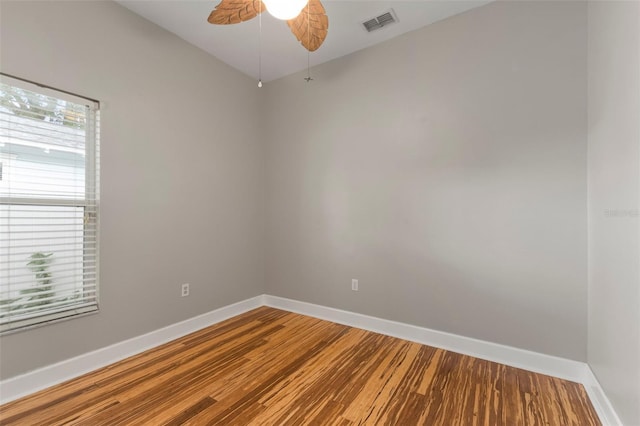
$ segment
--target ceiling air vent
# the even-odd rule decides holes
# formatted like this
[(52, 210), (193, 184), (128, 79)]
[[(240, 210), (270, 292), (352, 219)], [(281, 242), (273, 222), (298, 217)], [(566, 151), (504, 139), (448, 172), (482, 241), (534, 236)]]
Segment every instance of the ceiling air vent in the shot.
[(372, 18), (362, 23), (363, 27), (369, 32), (376, 30), (393, 23), (398, 21), (392, 8), (388, 11), (374, 18)]

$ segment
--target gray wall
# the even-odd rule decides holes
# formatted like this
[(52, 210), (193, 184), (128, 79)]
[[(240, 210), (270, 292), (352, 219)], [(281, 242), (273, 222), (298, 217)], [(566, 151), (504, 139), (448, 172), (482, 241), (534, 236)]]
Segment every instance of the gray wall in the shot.
[(589, 215), (589, 328), (588, 362), (625, 425), (640, 425), (640, 163), (640, 2), (589, 2), (589, 153), (588, 157)]
[[(0, 6), (0, 70), (102, 100), (102, 312), (94, 315), (0, 338), (0, 378), (5, 378), (129, 338), (264, 292), (396, 320), (582, 361), (587, 360), (587, 98), (587, 5), (582, 2), (497, 2), (313, 69), (314, 83), (304, 84), (303, 73), (268, 84), (259, 93), (254, 81), (111, 2), (3, 2)], [(618, 36), (628, 41), (637, 27), (637, 14), (592, 3), (590, 27), (590, 184), (589, 362), (624, 419), (637, 423), (638, 331), (638, 219), (604, 217), (603, 210), (638, 208), (638, 135), (631, 126), (638, 113), (638, 99), (625, 97), (638, 89), (633, 70), (624, 67), (638, 50), (613, 36), (617, 19), (632, 20)], [(181, 282), (191, 282), (192, 297), (177, 297)], [(360, 292), (350, 291), (350, 278), (360, 278)]]
[[(586, 360), (586, 257), (586, 2), (496, 2), (312, 69), (313, 83), (305, 84), (302, 73), (265, 85), (270, 106), (266, 112), (268, 208), (267, 293), (315, 303), (582, 361)], [(360, 279), (360, 292), (351, 292), (351, 277)]]
[[(0, 363), (2, 379), (124, 340), (264, 292), (263, 250), (263, 204), (261, 187), (264, 159), (259, 130), (260, 97), (255, 82), (194, 47), (112, 2), (3, 2), (0, 6), (1, 71), (102, 100), (101, 309), (99, 314), (2, 337)], [(179, 284), (185, 282), (191, 283), (191, 297), (179, 298)]]

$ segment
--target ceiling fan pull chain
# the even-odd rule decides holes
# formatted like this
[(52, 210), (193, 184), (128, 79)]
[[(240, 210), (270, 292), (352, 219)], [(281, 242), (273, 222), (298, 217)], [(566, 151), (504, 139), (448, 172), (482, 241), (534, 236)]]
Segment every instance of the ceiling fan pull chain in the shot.
[[(307, 49), (307, 77), (303, 79), (308, 83), (314, 80), (311, 78), (310, 73), (310, 51), (311, 50)], [(307, 3), (307, 45), (310, 45), (310, 18), (309, 5), (310, 1), (308, 2)]]
[(258, 16), (259, 20), (259, 64), (258, 87), (260, 88), (262, 87), (261, 72), (261, 50), (262, 28), (262, 3), (260, 0), (259, 12), (260, 12)]

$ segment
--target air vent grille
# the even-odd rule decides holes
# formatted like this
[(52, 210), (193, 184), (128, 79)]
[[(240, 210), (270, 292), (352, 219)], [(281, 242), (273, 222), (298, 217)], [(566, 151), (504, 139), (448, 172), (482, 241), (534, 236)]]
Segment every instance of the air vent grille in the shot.
[(374, 18), (372, 18), (362, 23), (365, 29), (369, 32), (376, 30), (393, 23), (397, 22), (397, 19), (393, 10), (389, 10), (389, 11), (382, 14)]

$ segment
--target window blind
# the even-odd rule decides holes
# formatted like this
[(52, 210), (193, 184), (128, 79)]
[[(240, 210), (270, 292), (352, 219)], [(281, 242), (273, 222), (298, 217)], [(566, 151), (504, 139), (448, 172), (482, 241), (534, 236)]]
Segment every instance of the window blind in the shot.
[(5, 333), (98, 310), (98, 265), (99, 111), (98, 102), (53, 89), (39, 86), (3, 75), (0, 79), (0, 332)]

